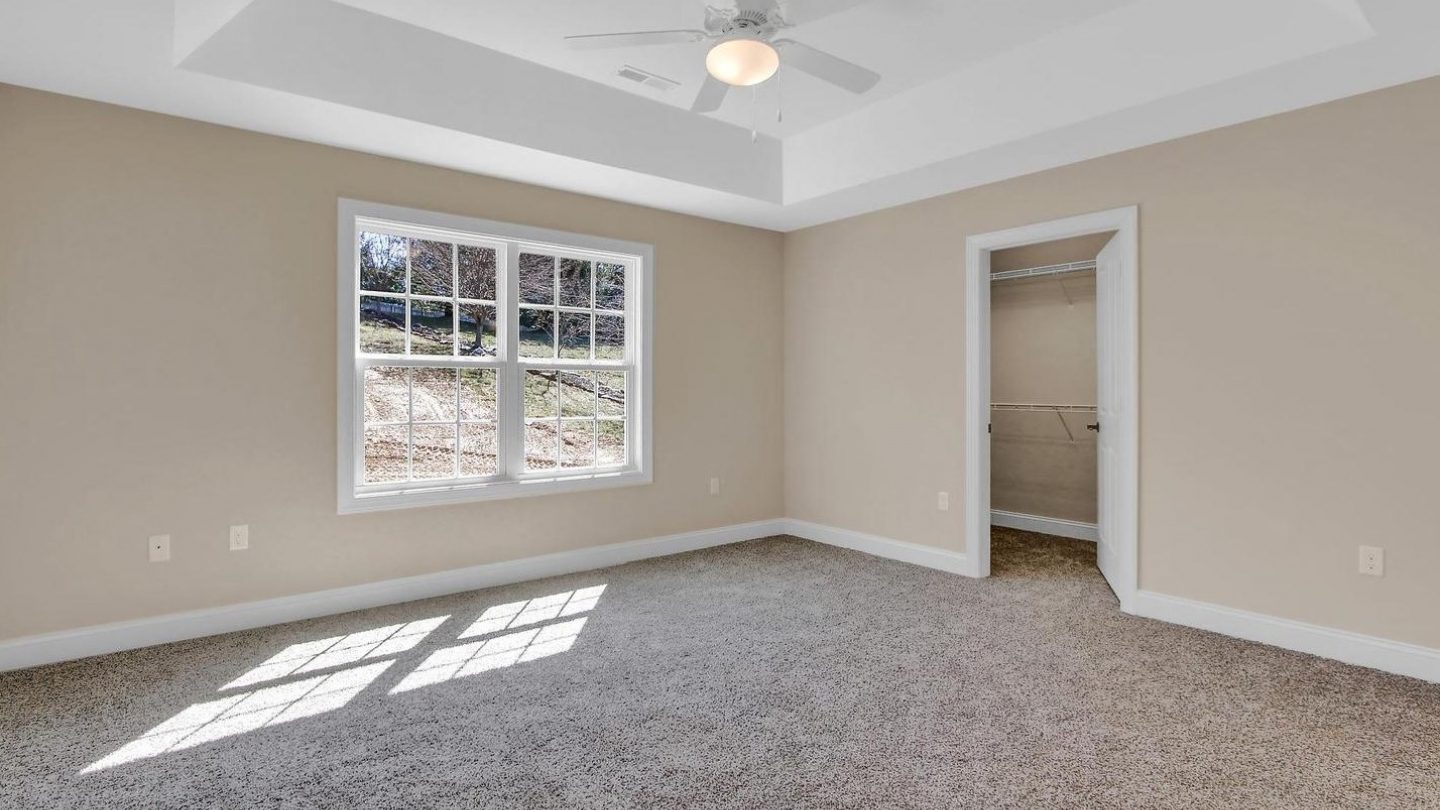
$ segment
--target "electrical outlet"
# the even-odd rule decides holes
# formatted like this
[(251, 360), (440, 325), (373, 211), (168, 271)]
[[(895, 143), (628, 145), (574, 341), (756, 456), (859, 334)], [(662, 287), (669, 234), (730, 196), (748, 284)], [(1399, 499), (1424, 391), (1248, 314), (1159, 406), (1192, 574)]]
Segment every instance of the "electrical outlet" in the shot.
[(942, 491), (938, 493), (937, 502), (937, 508), (941, 511), (949, 511), (949, 497), (948, 492)]
[(718, 477), (711, 477), (709, 485), (709, 491), (712, 496), (720, 494), (721, 488), (721, 479)]
[(148, 541), (149, 559), (152, 562), (168, 562), (171, 557), (171, 538), (169, 534), (151, 536)]
[(249, 545), (249, 537), (248, 524), (243, 525), (231, 525), (229, 531), (229, 547), (231, 551), (239, 551), (248, 549)]
[(1360, 546), (1358, 557), (1358, 572), (1364, 575), (1377, 576), (1383, 576), (1384, 570), (1384, 548), (1369, 546)]

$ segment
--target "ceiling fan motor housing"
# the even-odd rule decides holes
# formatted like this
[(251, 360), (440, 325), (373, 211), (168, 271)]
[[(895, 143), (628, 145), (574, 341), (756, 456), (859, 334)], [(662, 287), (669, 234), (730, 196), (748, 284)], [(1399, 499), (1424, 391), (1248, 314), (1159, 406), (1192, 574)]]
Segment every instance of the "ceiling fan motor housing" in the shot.
[(739, 37), (761, 39), (768, 39), (786, 24), (777, 12), (751, 9), (725, 9), (713, 7), (706, 7), (705, 29), (716, 37)]

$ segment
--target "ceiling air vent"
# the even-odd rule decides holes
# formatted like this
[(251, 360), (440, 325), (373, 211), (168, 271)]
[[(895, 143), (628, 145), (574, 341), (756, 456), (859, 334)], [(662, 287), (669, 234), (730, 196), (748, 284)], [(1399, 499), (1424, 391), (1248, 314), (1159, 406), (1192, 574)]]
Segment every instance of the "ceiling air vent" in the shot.
[(661, 91), (668, 91), (679, 86), (678, 82), (629, 65), (624, 65), (618, 70), (617, 75), (630, 81)]

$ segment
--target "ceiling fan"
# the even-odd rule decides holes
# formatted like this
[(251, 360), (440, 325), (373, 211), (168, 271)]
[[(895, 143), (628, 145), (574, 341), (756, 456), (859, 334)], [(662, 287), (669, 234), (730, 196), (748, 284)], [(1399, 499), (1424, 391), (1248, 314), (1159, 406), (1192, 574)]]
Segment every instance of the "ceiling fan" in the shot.
[(706, 7), (705, 28), (575, 35), (564, 37), (567, 44), (574, 49), (592, 49), (713, 42), (706, 58), (707, 76), (691, 108), (695, 112), (710, 112), (719, 109), (730, 87), (756, 85), (772, 77), (782, 63), (856, 94), (868, 91), (882, 78), (877, 73), (823, 51), (787, 38), (775, 38), (779, 32), (796, 24), (858, 4), (858, 0), (810, 0), (814, 13), (806, 15), (806, 0), (738, 0), (735, 8)]

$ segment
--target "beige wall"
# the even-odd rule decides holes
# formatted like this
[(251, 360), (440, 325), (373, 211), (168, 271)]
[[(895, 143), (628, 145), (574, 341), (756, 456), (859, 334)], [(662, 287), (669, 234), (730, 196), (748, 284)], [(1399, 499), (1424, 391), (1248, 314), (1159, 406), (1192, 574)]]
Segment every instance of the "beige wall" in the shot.
[[(1426, 425), (1430, 404), (1440, 400), (1440, 167), (1440, 80), (1429, 80), (808, 229), (786, 237), (786, 510), (792, 517), (949, 549), (963, 549), (963, 508), (936, 510), (935, 491), (963, 492), (963, 241), (968, 235), (1137, 203), (1140, 210), (1140, 577), (1145, 589), (1427, 645), (1440, 647), (1440, 531), (1434, 518), (1440, 433)], [(1388, 569), (1383, 579), (1356, 575), (1357, 545), (1383, 545)]]
[[(1096, 399), (1096, 322), (1095, 273), (1087, 272), (996, 282), (991, 288), (991, 398), (993, 402), (1095, 405)], [(1098, 508), (1096, 434), (1084, 428), (1097, 414), (999, 410), (991, 413), (991, 505), (994, 509), (1094, 524)], [(1094, 259), (1113, 234), (1099, 234), (992, 252), (991, 271), (997, 272)]]
[[(1427, 427), (1428, 404), (1440, 400), (1440, 194), (1440, 80), (1431, 80), (796, 232), (776, 234), (3, 86), (0, 94), (0, 638), (288, 594), (780, 515), (956, 550), (962, 544), (963, 236), (1127, 204), (1141, 209), (1141, 586), (1147, 589), (1440, 647), (1440, 535), (1431, 516), (1440, 433)], [(339, 195), (655, 243), (657, 249), (656, 484), (625, 490), (338, 517), (334, 513), (334, 202)], [(1355, 575), (1357, 544), (1386, 547), (1386, 577)], [(166, 566), (145, 562), (145, 536), (172, 533), (176, 559)], [(240, 555), (224, 550), (227, 524), (250, 523), (253, 549)], [(724, 496), (707, 495), (709, 475), (725, 477)], [(952, 493), (952, 511), (935, 510), (936, 490)]]
[[(778, 516), (781, 512), (781, 235), (0, 85), (0, 480), (0, 638), (271, 597)], [(335, 509), (336, 199), (343, 196), (653, 243), (656, 247), (655, 484), (639, 488), (339, 517)], [(145, 539), (156, 532), (173, 535), (173, 562), (147, 563)], [(227, 551), (227, 525), (249, 523), (252, 548), (242, 554)], [(712, 474), (725, 480), (721, 497), (707, 494)]]

